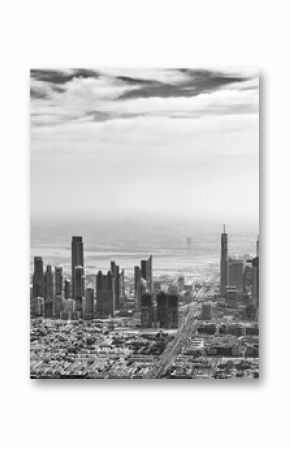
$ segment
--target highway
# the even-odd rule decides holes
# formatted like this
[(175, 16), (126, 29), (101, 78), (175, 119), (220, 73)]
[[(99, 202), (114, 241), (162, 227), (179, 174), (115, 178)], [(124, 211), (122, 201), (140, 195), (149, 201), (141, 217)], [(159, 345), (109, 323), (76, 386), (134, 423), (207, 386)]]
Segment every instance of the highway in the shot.
[[(154, 378), (159, 378), (164, 375), (172, 363), (179, 352), (188, 339), (197, 330), (199, 322), (197, 318), (200, 314), (201, 306), (198, 302), (192, 302), (189, 306), (189, 311), (185, 317), (183, 322), (174, 339), (166, 348), (162, 355), (161, 354), (159, 365)], [(196, 296), (196, 300), (199, 301), (205, 300), (209, 293), (207, 287), (202, 286), (199, 290)]]

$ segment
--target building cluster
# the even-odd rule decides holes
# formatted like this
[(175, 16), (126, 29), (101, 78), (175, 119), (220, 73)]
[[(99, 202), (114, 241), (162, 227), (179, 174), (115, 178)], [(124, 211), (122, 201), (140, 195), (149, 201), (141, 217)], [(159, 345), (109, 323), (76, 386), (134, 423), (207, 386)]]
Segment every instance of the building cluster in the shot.
[(141, 301), (141, 326), (144, 328), (158, 328), (171, 329), (178, 328), (179, 319), (178, 312), (178, 296), (175, 294), (166, 293), (161, 291), (154, 295), (147, 293), (143, 294)]
[(96, 276), (96, 288), (87, 287), (86, 283), (84, 259), (84, 249), (82, 237), (73, 235), (71, 245), (71, 278), (64, 278), (63, 268), (60, 266), (55, 267), (54, 272), (51, 265), (48, 265), (44, 271), (43, 258), (38, 256), (34, 258), (34, 271), (32, 279), (31, 310), (32, 317), (42, 317), (69, 320), (85, 319), (89, 320), (93, 319), (97, 316), (103, 317), (114, 316), (116, 310), (121, 309), (125, 296), (125, 274), (113, 260), (109, 271), (106, 275), (99, 271)]
[[(42, 257), (34, 257), (34, 271), (32, 279), (31, 312), (32, 317), (41, 317), (68, 320), (76, 320), (80, 319), (91, 320), (98, 318), (104, 319), (110, 317), (114, 317), (117, 312), (122, 314), (125, 302), (125, 273), (115, 262), (111, 260), (110, 269), (106, 274), (99, 270), (95, 278), (95, 289), (86, 285), (84, 257), (84, 247), (82, 237), (73, 235), (71, 245), (71, 278), (64, 278), (63, 268), (59, 265), (53, 270), (51, 265), (47, 265), (45, 271)], [(154, 287), (152, 269), (152, 256), (147, 260), (141, 260), (140, 266), (134, 266), (134, 298), (135, 312), (140, 313), (141, 326), (145, 328), (178, 328), (178, 294), (167, 294)]]
[(247, 303), (248, 311), (251, 306), (252, 315), (254, 309), (256, 315), (259, 308), (259, 236), (256, 243), (256, 257), (249, 259), (238, 259), (229, 257), (228, 250), (228, 234), (226, 233), (225, 226), (221, 235), (221, 247), (220, 270), (220, 293), (228, 305), (235, 305), (240, 297), (244, 294), (247, 294), (250, 299), (250, 304)]

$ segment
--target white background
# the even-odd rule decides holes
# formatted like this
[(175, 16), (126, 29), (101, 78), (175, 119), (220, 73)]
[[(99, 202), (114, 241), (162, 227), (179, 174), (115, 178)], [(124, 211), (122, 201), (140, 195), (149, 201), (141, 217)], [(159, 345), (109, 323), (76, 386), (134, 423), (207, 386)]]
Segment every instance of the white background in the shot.
[[(99, 447), (141, 448), (156, 447), (190, 447), (219, 448), (232, 446), (237, 448), (286, 447), (289, 441), (289, 355), (288, 350), (289, 302), (289, 176), (289, 13), (286, 1), (174, 1), (65, 1), (11, 1), (2, 3), (0, 15), (1, 72), (1, 222), (0, 268), (1, 278), (1, 395), (2, 429), (0, 436), (2, 447), (56, 448)], [(262, 380), (253, 383), (208, 382), (151, 382), (29, 381), (29, 303), (28, 299), (29, 253), (29, 67), (91, 67), (120, 65), (183, 66), (251, 66), (259, 68), (261, 73), (261, 227), (262, 275), (261, 303), (262, 307)]]

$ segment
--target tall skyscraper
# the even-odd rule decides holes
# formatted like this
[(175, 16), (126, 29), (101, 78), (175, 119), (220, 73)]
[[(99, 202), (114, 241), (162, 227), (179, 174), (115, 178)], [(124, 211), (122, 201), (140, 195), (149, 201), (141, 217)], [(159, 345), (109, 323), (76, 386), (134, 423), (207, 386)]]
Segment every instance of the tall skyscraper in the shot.
[(120, 284), (120, 270), (118, 265), (113, 261), (111, 261), (111, 272), (113, 277), (115, 294), (115, 308), (118, 309), (120, 308), (120, 297), (121, 293)]
[(47, 265), (46, 271), (44, 274), (44, 290), (45, 310), (45, 316), (48, 317), (52, 317), (54, 313), (53, 307), (54, 293), (54, 278), (51, 265)]
[(146, 280), (147, 286), (149, 293), (152, 293), (152, 286), (153, 288), (152, 279), (152, 255), (151, 255), (148, 260), (141, 260), (141, 267), (142, 277)]
[(61, 266), (56, 266), (55, 269), (55, 295), (58, 296), (62, 296), (63, 294), (63, 267)]
[(44, 298), (44, 278), (43, 265), (43, 261), (42, 257), (40, 257), (36, 256), (35, 258), (34, 256), (34, 271), (32, 283), (33, 283), (32, 292), (32, 296), (35, 298), (40, 297)]
[(223, 232), (221, 235), (221, 248), (220, 269), (220, 290), (222, 295), (224, 295), (227, 287), (229, 283), (229, 270), (228, 249), (228, 235), (225, 230), (225, 224), (223, 228)]
[(123, 268), (120, 274), (120, 307), (123, 307), (124, 305), (126, 293), (125, 295), (125, 271)]
[(97, 314), (100, 318), (105, 318), (110, 316), (114, 316), (115, 310), (115, 283), (111, 271), (108, 271), (107, 275), (103, 274), (102, 271), (99, 271), (96, 277), (97, 304), (96, 306)]
[(75, 300), (76, 296), (75, 277), (75, 267), (78, 266), (84, 267), (84, 257), (83, 244), (82, 237), (78, 236), (74, 236), (72, 237), (71, 250), (71, 255), (72, 283), (72, 296)]
[(137, 299), (138, 291), (138, 282), (141, 277), (142, 277), (142, 273), (140, 267), (138, 266), (134, 266), (134, 293), (135, 299)]
[(84, 270), (83, 266), (80, 266), (80, 265), (75, 267), (74, 276), (75, 298), (74, 298), (76, 302), (76, 311), (78, 311), (82, 313), (84, 299), (85, 291), (85, 281)]

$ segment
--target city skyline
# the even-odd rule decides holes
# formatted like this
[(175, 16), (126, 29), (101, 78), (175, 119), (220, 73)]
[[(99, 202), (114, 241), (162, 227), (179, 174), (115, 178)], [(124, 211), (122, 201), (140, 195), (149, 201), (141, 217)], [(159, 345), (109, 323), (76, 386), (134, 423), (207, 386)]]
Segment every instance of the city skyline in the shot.
[(186, 219), (212, 220), (221, 221), (238, 220), (258, 223), (258, 74), (252, 70), (172, 69), (120, 69), (88, 70), (31, 70), (31, 215), (33, 220), (84, 217), (123, 220), (142, 217), (153, 218), (157, 216)]
[(85, 247), (82, 236), (71, 236), (71, 278), (63, 271), (63, 267), (47, 264), (45, 271), (42, 256), (35, 256), (30, 298), (31, 328), (31, 378), (55, 378), (116, 379), (120, 378), (141, 379), (227, 379), (236, 378), (259, 379), (259, 235), (254, 248), (254, 256), (245, 255), (239, 259), (228, 255), (228, 234), (223, 224), (220, 243), (220, 269), (211, 267), (210, 274), (205, 271), (202, 279), (189, 280), (181, 273), (176, 277), (161, 276), (154, 272), (153, 256), (139, 261), (139, 266), (134, 266), (134, 275), (126, 276), (124, 270), (111, 259), (107, 272), (95, 271), (93, 278), (86, 275)]

